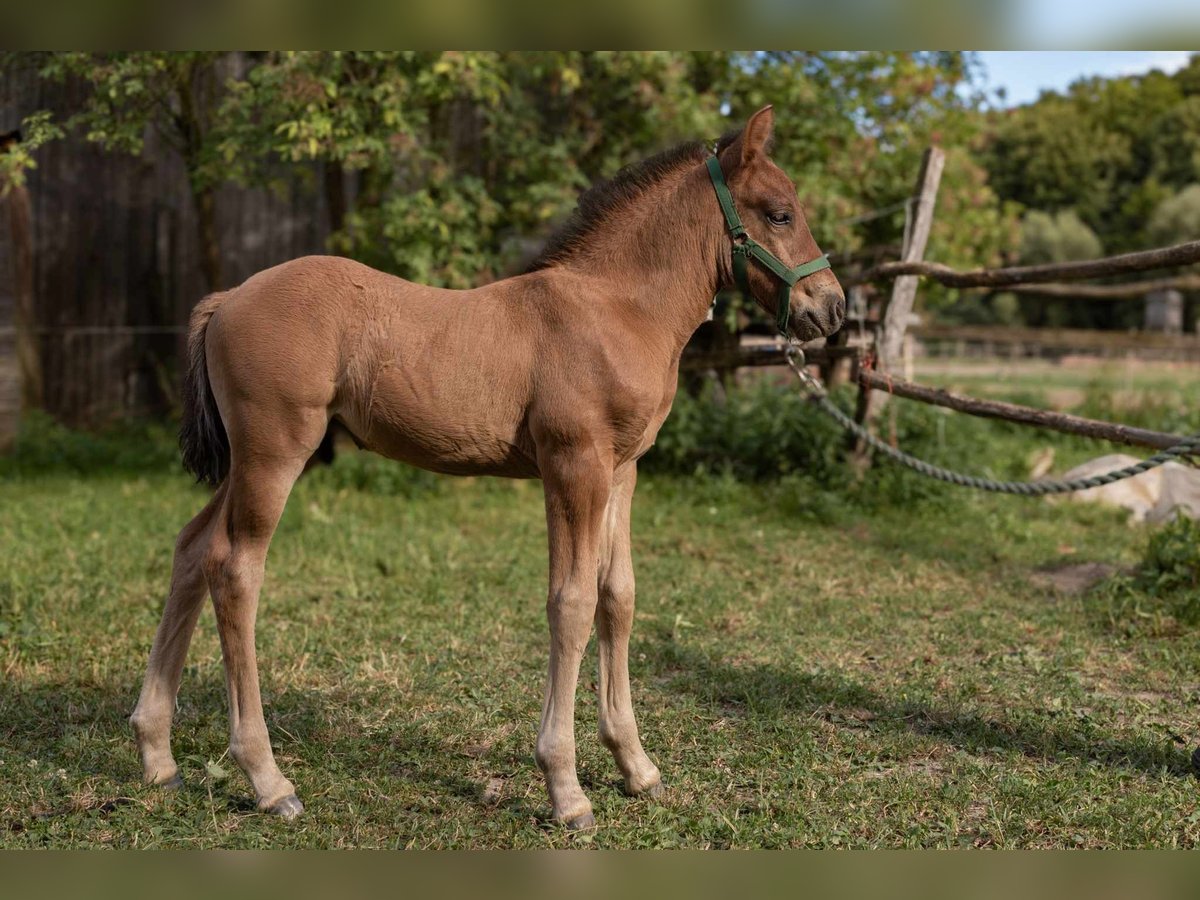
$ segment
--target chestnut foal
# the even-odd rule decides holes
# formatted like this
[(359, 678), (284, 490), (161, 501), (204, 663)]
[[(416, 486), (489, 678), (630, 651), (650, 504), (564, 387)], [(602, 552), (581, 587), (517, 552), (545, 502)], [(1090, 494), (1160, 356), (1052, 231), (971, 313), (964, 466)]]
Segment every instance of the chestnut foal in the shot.
[(642, 748), (631, 702), (627, 654), (635, 602), (629, 518), (638, 459), (651, 445), (672, 404), (681, 352), (718, 291), (737, 280), (800, 341), (836, 331), (843, 317), (844, 299), (806, 224), (794, 187), (767, 156), (774, 115), (768, 106), (716, 146), (718, 166), (710, 170), (704, 144), (686, 144), (632, 167), (581, 196), (578, 211), (528, 272), (475, 290), (453, 291), (417, 285), (337, 257), (305, 257), (260, 272), (235, 289), (206, 298), (192, 312), (181, 443), (186, 467), (217, 490), (177, 539), (169, 594), (132, 721), (147, 782), (177, 786), (181, 778), (170, 748), (171, 720), (186, 652), (204, 597), (211, 593), (222, 645), (229, 702), (231, 755), (251, 781), (259, 808), (291, 819), (303, 810), (294, 786), (276, 765), (263, 715), (255, 650), (255, 621), (268, 547), (290, 490), (335, 416), (365, 448), (441, 473), (543, 479), (549, 544), (549, 673), (536, 751), (556, 820), (576, 829), (593, 825), (592, 807), (576, 779), (574, 705), (578, 672), (593, 623), (598, 634), (600, 739), (612, 752), (629, 795), (661, 791), (660, 772)]

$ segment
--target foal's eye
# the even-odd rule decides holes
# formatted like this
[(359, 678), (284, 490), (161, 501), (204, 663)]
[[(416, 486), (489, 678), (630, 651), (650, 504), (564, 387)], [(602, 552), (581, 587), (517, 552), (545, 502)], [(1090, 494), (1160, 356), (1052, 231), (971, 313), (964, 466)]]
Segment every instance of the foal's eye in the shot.
[(790, 224), (792, 220), (791, 214), (787, 212), (774, 212), (768, 213), (767, 217), (771, 224), (778, 226), (784, 226)]

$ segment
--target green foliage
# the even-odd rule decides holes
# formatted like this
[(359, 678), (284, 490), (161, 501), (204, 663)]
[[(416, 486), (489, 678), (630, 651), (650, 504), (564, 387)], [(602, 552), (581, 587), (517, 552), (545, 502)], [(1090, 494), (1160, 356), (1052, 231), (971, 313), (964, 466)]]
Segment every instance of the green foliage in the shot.
[(63, 129), (53, 122), (49, 112), (42, 111), (31, 114), (23, 119), (20, 127), (21, 141), (11, 143), (0, 151), (0, 199), (14, 187), (22, 186), (25, 182), (26, 173), (36, 167), (35, 151), (42, 145), (63, 135)]
[(1021, 221), (1020, 259), (1023, 264), (1035, 264), (1092, 259), (1103, 255), (1103, 248), (1094, 231), (1084, 224), (1074, 210), (1068, 209), (1052, 214), (1031, 209)]
[(1166, 198), (1154, 209), (1147, 226), (1147, 233), (1156, 243), (1169, 244), (1193, 240), (1200, 234), (1200, 183), (1192, 183), (1174, 195)]
[[(1063, 209), (1053, 213), (1029, 210), (1021, 221), (1020, 263), (1039, 264), (1099, 258), (1105, 250), (1094, 231), (1082, 221), (1074, 209)], [(1113, 313), (1129, 315), (1132, 307), (1112, 304), (1087, 304), (1071, 299), (1062, 299), (1031, 294), (1016, 295), (1008, 294), (1007, 303), (1016, 307), (1015, 320), (1010, 324), (1024, 324), (1039, 327), (1095, 327), (1101, 324), (1111, 326)]]
[(410, 499), (437, 490), (446, 480), (431, 472), (400, 464), (369, 453), (339, 453), (331, 466), (316, 466), (304, 475), (306, 483), (334, 491), (351, 490), (380, 496), (406, 498)]
[(1198, 54), (1187, 67), (1171, 77), (1156, 70), (1141, 76), (1080, 79), (1064, 93), (1046, 92), (1033, 104), (993, 113), (983, 157), (992, 185), (1000, 197), (1032, 209), (1051, 211), (1073, 210), (1098, 236), (1110, 253), (1153, 245), (1155, 238), (1147, 226), (1151, 212), (1165, 197), (1200, 178), (1200, 95), (1195, 86), (1200, 63)]
[(381, 52), (266, 54), (242, 81), (231, 83), (221, 113), (227, 127), (220, 152), (240, 181), (262, 179), (272, 159), (302, 166), (318, 162), (354, 174), (357, 198), (332, 239), (332, 249), (409, 278), (450, 287), (469, 287), (495, 279), (529, 255), (529, 244), (569, 211), (580, 188), (678, 137), (716, 130), (716, 99), (699, 97), (691, 84), (687, 55), (674, 53), (472, 52), (433, 53)]
[(946, 145), (949, 156), (931, 252), (950, 264), (987, 264), (1013, 244), (1015, 216), (988, 188), (984, 171), (971, 157), (980, 129), (973, 57), (960, 53), (787, 51), (763, 53), (697, 52), (373, 52), (271, 52), (247, 54), (143, 52), (45, 54), (40, 63), (44, 78), (80, 80), (92, 89), (65, 123), (106, 147), (136, 153), (151, 129), (180, 151), (194, 191), (208, 193), (224, 182), (281, 187), (297, 174), (315, 187), (351, 183), (343, 201), (329, 197), (335, 216), (331, 249), (410, 278), (453, 287), (472, 286), (510, 272), (572, 207), (580, 188), (677, 140), (716, 136), (768, 101), (779, 110), (776, 156), (797, 182), (815, 232), (824, 247), (843, 251), (900, 240), (903, 212), (875, 217), (874, 210), (903, 201), (909, 194), (921, 153), (931, 142)]
[(94, 475), (179, 471), (180, 465), (173, 427), (159, 423), (130, 422), (92, 433), (67, 428), (39, 411), (23, 414), (15, 443), (9, 452), (0, 456), (0, 481), (30, 479), (52, 474)]
[(1196, 384), (1181, 380), (1171, 389), (1165, 385), (1150, 385), (1132, 390), (1114, 391), (1112, 384), (1096, 378), (1085, 386), (1084, 400), (1075, 411), (1080, 416), (1175, 434), (1200, 434), (1200, 405), (1196, 401)]
[(641, 467), (653, 471), (666, 471), (684, 475), (723, 474), (750, 480), (774, 479), (799, 472), (831, 487), (846, 484), (846, 467), (840, 462), (839, 427), (798, 394), (765, 381), (759, 381), (749, 387), (732, 389), (724, 396), (709, 386), (696, 397), (681, 392), (676, 398), (671, 413), (658, 436), (653, 450), (642, 460)]
[(1139, 563), (1133, 570), (1113, 577), (1096, 589), (1088, 599), (1090, 609), (1107, 627), (1131, 635), (1155, 635), (1175, 633), (1182, 626), (1194, 627), (1200, 624), (1200, 522), (1180, 514), (1150, 535)]
[[(955, 507), (970, 500), (970, 492), (922, 477), (888, 461), (878, 461), (859, 479), (845, 459), (847, 439), (840, 426), (796, 391), (763, 380), (721, 394), (707, 389), (695, 397), (680, 393), (650, 452), (640, 461), (641, 470), (687, 476), (723, 476), (748, 482), (776, 481), (803, 498), (802, 504), (819, 514), (841, 505), (872, 509), (923, 506)], [(1028, 476), (1029, 433), (1014, 424), (955, 415), (936, 407), (896, 400), (888, 408), (880, 426), (883, 434), (904, 450), (941, 466), (1002, 479), (1021, 480)], [(853, 409), (855, 390), (846, 388), (833, 395), (845, 411)], [(1054, 436), (1037, 440), (1057, 442)]]
[(221, 90), (220, 53), (201, 51), (71, 52), (47, 53), (40, 68), (41, 77), (55, 82), (82, 81), (88, 88), (81, 105), (65, 119), (65, 129), (79, 129), (87, 139), (111, 150), (141, 154), (146, 137), (152, 131), (182, 154), (186, 165), (186, 173), (193, 186), (213, 187), (225, 180), (225, 168), (216, 153), (216, 102)]

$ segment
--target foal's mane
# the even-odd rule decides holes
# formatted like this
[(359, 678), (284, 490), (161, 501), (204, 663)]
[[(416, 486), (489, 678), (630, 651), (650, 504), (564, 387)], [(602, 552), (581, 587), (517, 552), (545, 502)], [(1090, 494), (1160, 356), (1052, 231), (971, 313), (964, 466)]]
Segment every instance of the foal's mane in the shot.
[[(683, 167), (701, 162), (710, 153), (709, 146), (700, 141), (688, 141), (663, 151), (640, 162), (624, 167), (610, 179), (598, 182), (581, 194), (576, 210), (550, 237), (543, 249), (525, 271), (530, 272), (546, 268), (570, 258), (602, 224), (615, 214), (627, 208), (663, 179)], [(732, 132), (722, 138), (718, 145), (722, 150), (739, 132)]]

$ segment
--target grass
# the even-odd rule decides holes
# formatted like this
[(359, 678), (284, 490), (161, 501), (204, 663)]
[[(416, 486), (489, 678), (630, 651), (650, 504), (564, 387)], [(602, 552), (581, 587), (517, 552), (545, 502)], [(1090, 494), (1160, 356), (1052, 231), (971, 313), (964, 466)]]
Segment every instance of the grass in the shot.
[[(160, 430), (115, 442), (51, 433), (35, 422), (20, 452), (0, 471), (0, 847), (242, 847), (1194, 847), (1200, 839), (1197, 784), (1189, 765), (1200, 682), (1200, 632), (1184, 621), (1139, 630), (1113, 621), (1112, 591), (1070, 596), (1042, 585), (1038, 570), (1087, 560), (1130, 566), (1144, 554), (1151, 535), (1103, 508), (905, 486), (907, 476), (881, 473), (865, 493), (829, 491), (793, 473), (758, 481), (657, 472), (642, 477), (633, 515), (639, 607), (631, 652), (634, 693), (645, 744), (670, 786), (662, 800), (629, 800), (620, 793), (617, 770), (596, 738), (593, 654), (581, 680), (578, 725), (580, 777), (597, 810), (597, 830), (574, 837), (548, 824), (544, 786), (531, 758), (545, 675), (545, 532), (539, 483), (435, 478), (350, 454), (298, 484), (272, 547), (257, 632), (264, 696), (278, 760), (308, 807), (292, 825), (255, 813), (248, 785), (227, 756), (224, 681), (211, 610), (203, 614), (185, 674), (173, 744), (187, 783), (176, 795), (144, 787), (127, 723), (168, 582), (172, 537), (206, 499), (177, 469)], [(988, 423), (971, 438), (994, 453), (978, 465), (1006, 472), (1039, 444)], [(934, 432), (922, 418), (899, 423), (906, 438)], [(1067, 464), (1088, 446), (1055, 438)]]
[(137, 478), (49, 478), (4, 484), (0, 730), (0, 842), (7, 846), (555, 846), (586, 842), (599, 846), (1194, 846), (1200, 833), (1196, 786), (1187, 765), (1200, 657), (1193, 632), (1135, 641), (1098, 626), (1083, 603), (1032, 586), (1030, 570), (1066, 559), (1132, 560), (1137, 542), (1117, 516), (1100, 510), (992, 499), (971, 502), (963, 516), (880, 514), (817, 524), (781, 511), (795, 503), (777, 488), (647, 478), (635, 509), (640, 606), (632, 653), (635, 693), (646, 743), (671, 784), (662, 802), (626, 800), (618, 791), (616, 770), (596, 740), (590, 673), (581, 686), (580, 771), (601, 825), (577, 839), (545, 824), (544, 789), (531, 759), (544, 675), (544, 528), (537, 484), (452, 480), (404, 500), (303, 482), (294, 495), (272, 551), (258, 634), (264, 686), (278, 758), (309, 806), (293, 826), (253, 813), (247, 785), (226, 758), (223, 678), (211, 614), (205, 612), (185, 676), (174, 741), (188, 784), (177, 796), (142, 787), (125, 718), (132, 706), (168, 576), (170, 538), (204, 498), (181, 477), (156, 475)]

